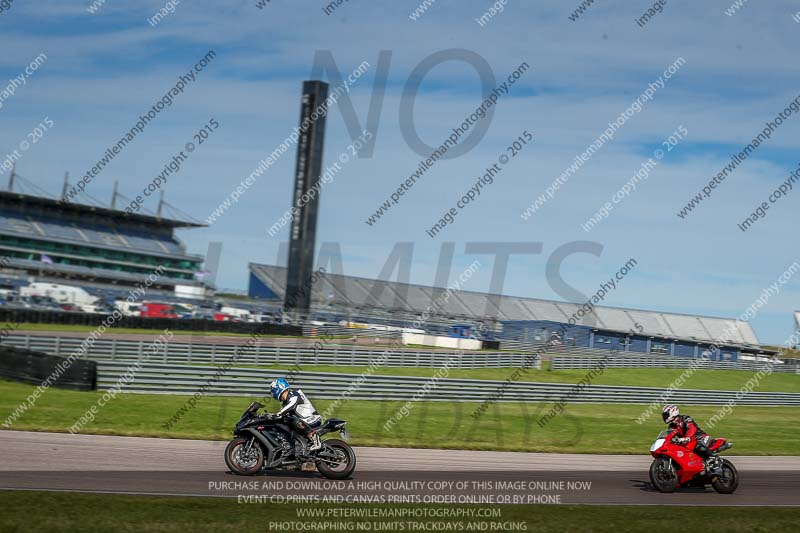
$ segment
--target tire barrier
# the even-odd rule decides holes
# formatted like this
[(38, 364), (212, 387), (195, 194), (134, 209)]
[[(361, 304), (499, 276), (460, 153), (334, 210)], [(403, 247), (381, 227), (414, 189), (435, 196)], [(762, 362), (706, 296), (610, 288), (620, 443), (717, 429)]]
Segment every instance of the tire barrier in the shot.
[(95, 390), (97, 386), (98, 373), (96, 361), (75, 359), (68, 365), (68, 358), (50, 355), (35, 351), (3, 346), (0, 350), (0, 377), (20, 382), (38, 385), (49, 379), (52, 387), (83, 391)]

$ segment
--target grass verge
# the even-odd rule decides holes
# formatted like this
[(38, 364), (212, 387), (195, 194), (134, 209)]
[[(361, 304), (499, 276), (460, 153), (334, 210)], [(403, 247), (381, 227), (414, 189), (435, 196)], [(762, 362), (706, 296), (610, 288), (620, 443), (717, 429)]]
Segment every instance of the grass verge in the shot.
[[(504, 530), (538, 532), (590, 531), (597, 533), (643, 531), (655, 531), (663, 528), (668, 511), (659, 506), (519, 505), (490, 506), (500, 512), (500, 518), (420, 518), (414, 517), (388, 518), (336, 518), (342, 509), (414, 509), (426, 506), (394, 505), (313, 505), (316, 510), (332, 509), (331, 518), (298, 518), (298, 505), (255, 504), (251, 507), (238, 504), (236, 499), (133, 496), (129, 495), (85, 494), (27, 491), (0, 491), (0, 530), (10, 533), (37, 531), (82, 532), (86, 531), (147, 532), (167, 532), (316, 531), (489, 531)], [(745, 507), (683, 507), (679, 509), (681, 521), (691, 524), (713, 524), (714, 530), (729, 532), (797, 532), (798, 508)], [(453, 506), (449, 509), (488, 508), (475, 506)], [(428, 509), (442, 509), (444, 506), (427, 506)], [(332, 527), (324, 527), (325, 522), (333, 522)], [(505, 528), (492, 525), (505, 524)], [(311, 530), (302, 527), (316, 526)]]
[[(645, 454), (663, 425), (657, 410), (643, 425), (636, 422), (645, 405), (599, 404), (570, 404), (564, 413), (542, 427), (536, 423), (552, 406), (540, 403), (495, 403), (477, 421), (470, 416), (479, 403), (433, 402), (416, 402), (411, 404), (409, 415), (388, 431), (383, 426), (406, 402), (349, 400), (341, 403), (334, 411), (335, 416), (347, 420), (354, 445), (371, 446), (580, 453)], [(83, 427), (84, 433), (195, 439), (229, 439), (231, 429), (251, 400), (247, 398), (204, 396), (169, 431), (164, 426), (190, 396), (120, 394), (99, 409), (94, 420)], [(735, 442), (732, 454), (757, 455), (798, 455), (797, 441), (800, 436), (800, 419), (797, 408), (759, 407), (740, 406), (713, 429), (705, 428), (713, 436), (723, 436)], [(50, 389), (39, 398), (35, 406), (24, 413), (13, 425), (12, 429), (65, 432), (101, 398), (103, 392), (80, 392)], [(30, 385), (0, 381), (0, 425), (35, 388)], [(706, 420), (718, 412), (718, 407), (681, 405), (682, 411), (691, 414), (703, 428)], [(313, 400), (315, 391), (306, 389), (320, 413), (324, 411), (333, 401)], [(278, 403), (269, 401), (267, 410), (277, 411)]]

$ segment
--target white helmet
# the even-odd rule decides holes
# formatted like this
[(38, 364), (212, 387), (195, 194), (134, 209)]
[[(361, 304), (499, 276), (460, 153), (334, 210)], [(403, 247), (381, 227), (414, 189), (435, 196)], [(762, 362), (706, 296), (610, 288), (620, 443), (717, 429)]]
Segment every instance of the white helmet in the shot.
[(665, 423), (669, 424), (680, 414), (678, 406), (670, 404), (663, 407), (662, 412), (662, 418)]

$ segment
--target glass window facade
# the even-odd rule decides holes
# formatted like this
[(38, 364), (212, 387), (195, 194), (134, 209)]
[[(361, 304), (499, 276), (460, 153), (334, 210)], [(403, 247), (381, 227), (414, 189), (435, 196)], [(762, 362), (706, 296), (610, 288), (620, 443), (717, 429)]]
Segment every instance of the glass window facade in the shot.
[(200, 271), (201, 261), (188, 258), (174, 258), (154, 256), (127, 250), (112, 250), (63, 242), (49, 241), (4, 235), (0, 235), (0, 254), (20, 259), (41, 260), (42, 253), (52, 259), (53, 263), (140, 274), (150, 274), (157, 266), (162, 266), (171, 278), (190, 280), (194, 280), (194, 272)]

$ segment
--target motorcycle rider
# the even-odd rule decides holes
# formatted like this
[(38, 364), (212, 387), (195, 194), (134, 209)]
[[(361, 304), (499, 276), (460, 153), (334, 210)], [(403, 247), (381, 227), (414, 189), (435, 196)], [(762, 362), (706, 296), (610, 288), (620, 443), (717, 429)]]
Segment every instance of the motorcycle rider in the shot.
[(281, 408), (276, 414), (277, 418), (289, 415), (294, 415), (290, 417), (294, 427), (310, 441), (309, 451), (313, 452), (322, 448), (321, 438), (314, 431), (321, 426), (322, 418), (301, 389), (292, 389), (285, 378), (281, 377), (272, 381), (271, 386), (272, 397), (283, 403)]
[(678, 406), (670, 403), (662, 408), (662, 419), (669, 427), (673, 431), (672, 438), (673, 442), (680, 444), (691, 450), (690, 445), (693, 440), (695, 441), (694, 452), (704, 459), (704, 468), (702, 475), (709, 471), (717, 475), (721, 474), (721, 464), (718, 455), (709, 450), (710, 438), (697, 424), (689, 415), (681, 415)]

